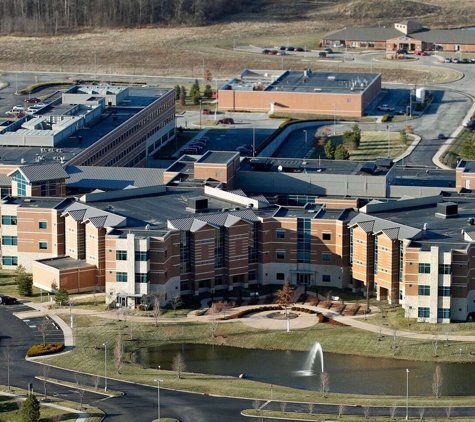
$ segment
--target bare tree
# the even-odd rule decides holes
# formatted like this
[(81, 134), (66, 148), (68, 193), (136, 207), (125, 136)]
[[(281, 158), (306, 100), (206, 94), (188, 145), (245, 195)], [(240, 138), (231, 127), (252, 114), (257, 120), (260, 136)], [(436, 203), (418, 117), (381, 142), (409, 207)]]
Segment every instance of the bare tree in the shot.
[(444, 408), (447, 419), (450, 419), (452, 411), (453, 411), (453, 406), (452, 402), (448, 402), (450, 403)]
[(160, 302), (160, 298), (157, 294), (154, 298), (153, 307), (153, 316), (155, 320), (155, 327), (159, 326), (158, 325), (158, 320), (161, 315), (162, 312)]
[(409, 304), (405, 304), (405, 313), (407, 321), (407, 325), (409, 328), (410, 324), (410, 312), (411, 306)]
[(291, 304), (292, 298), (293, 298), (295, 294), (295, 290), (294, 289), (290, 284), (288, 280), (286, 280), (282, 289), (278, 290), (276, 294), (277, 296), (277, 304), (278, 304), (284, 307), (286, 312), (286, 316), (288, 313), (288, 308)]
[(287, 406), (287, 402), (283, 401), (281, 402), (280, 403), (280, 408), (282, 413), (286, 413), (285, 412)]
[(86, 380), (84, 375), (77, 373), (75, 374), (76, 388), (76, 392), (78, 393), (79, 397), (79, 410), (82, 410), (83, 405), (83, 401), (84, 395), (86, 391)]
[(127, 309), (123, 309), (122, 312), (123, 320), (123, 324), (125, 328), (127, 325), (127, 319), (129, 314)]
[(339, 404), (338, 407), (338, 418), (339, 418), (343, 415), (345, 411), (347, 406), (344, 404)]
[(329, 390), (329, 375), (327, 372), (323, 372), (321, 375), (321, 381), (323, 396), (325, 399), (327, 396), (327, 394)]
[(391, 348), (395, 350), (397, 349), (396, 341), (397, 341), (398, 328), (395, 326), (393, 327), (392, 327), (393, 345)]
[(218, 326), (219, 322), (218, 323), (219, 304), (217, 303), (213, 303), (209, 311), (210, 313), (210, 319), (209, 317), (210, 324), (211, 336), (213, 340), (215, 339)]
[(391, 419), (395, 419), (395, 415), (398, 407), (396, 402), (393, 402), (389, 409), (390, 417)]
[(40, 376), (42, 377), (43, 385), (44, 400), (48, 399), (47, 398), (47, 390), (48, 382), (51, 371), (51, 366), (44, 364), (40, 366)]
[(135, 324), (131, 322), (129, 322), (128, 328), (129, 334), (129, 338), (131, 341), (134, 340), (134, 336)]
[(180, 293), (178, 293), (172, 297), (169, 303), (173, 310), (175, 312), (177, 308), (183, 304)]
[(314, 407), (314, 404), (312, 403), (308, 403), (307, 405), (308, 411), (310, 416), (312, 416)]
[(36, 327), (42, 336), (43, 342), (43, 346), (45, 346), (46, 342), (46, 337), (49, 333), (51, 330), (50, 321), (46, 319)]
[(443, 383), (443, 376), (441, 372), (441, 368), (440, 365), (437, 365), (433, 376), (432, 389), (433, 393), (436, 398), (440, 398), (441, 396), (442, 389)]
[(420, 406), (422, 407), (419, 407), (418, 411), (420, 420), (422, 420), (424, 417), (425, 410), (425, 406)]
[(4, 348), (3, 353), (3, 365), (7, 370), (7, 391), (10, 391), (10, 376), (11, 372), (15, 365), (13, 355), (12, 348), (8, 345)]
[(258, 400), (254, 400), (253, 403), (253, 408), (260, 417), (262, 415), (261, 402)]
[(177, 373), (177, 378), (181, 380), (182, 374), (182, 373), (186, 371), (186, 364), (184, 359), (181, 353), (177, 353), (173, 359), (172, 365), (172, 369)]
[(232, 308), (232, 306), (229, 302), (225, 301), (221, 302), (221, 308), (223, 313), (223, 317), (225, 320), (226, 316), (226, 311)]
[(114, 351), (114, 363), (116, 370), (117, 374), (119, 374), (123, 361), (124, 353), (124, 349), (122, 337), (122, 334), (119, 330), (119, 332), (115, 346)]
[(439, 342), (438, 335), (435, 335), (433, 339), (432, 340), (432, 345), (434, 353), (434, 355), (432, 356), (436, 357), (438, 356), (437, 353)]
[(450, 323), (448, 324), (444, 324), (444, 326), (443, 330), (446, 338), (445, 347), (448, 347), (449, 345), (449, 335), (450, 335), (452, 331), (452, 327)]
[(371, 407), (367, 405), (365, 406), (363, 406), (363, 410), (364, 416), (365, 418), (369, 418), (371, 411)]
[(93, 381), (94, 389), (97, 390), (100, 382), (100, 378), (99, 375), (94, 375), (93, 377)]

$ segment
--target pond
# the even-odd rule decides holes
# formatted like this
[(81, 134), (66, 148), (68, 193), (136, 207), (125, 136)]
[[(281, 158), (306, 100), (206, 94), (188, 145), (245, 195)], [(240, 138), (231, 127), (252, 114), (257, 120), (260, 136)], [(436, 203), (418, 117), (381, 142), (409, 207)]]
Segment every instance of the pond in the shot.
[[(304, 369), (309, 353), (294, 351), (276, 351), (245, 349), (223, 346), (191, 344), (171, 344), (158, 347), (143, 348), (133, 354), (133, 361), (144, 366), (171, 370), (174, 356), (180, 351), (183, 355), (188, 372), (219, 375), (238, 376), (243, 373), (246, 378), (271, 384), (281, 385), (301, 389), (318, 391), (320, 387), (321, 362), (317, 355), (311, 373), (305, 373)], [(365, 357), (328, 353), (324, 353), (324, 370), (329, 373), (330, 391), (344, 393), (394, 395), (406, 395), (406, 369), (409, 369), (409, 395), (414, 396), (427, 396), (432, 394), (432, 381), (437, 363)], [(475, 395), (475, 364), (447, 364), (440, 364), (443, 378), (442, 395)]]

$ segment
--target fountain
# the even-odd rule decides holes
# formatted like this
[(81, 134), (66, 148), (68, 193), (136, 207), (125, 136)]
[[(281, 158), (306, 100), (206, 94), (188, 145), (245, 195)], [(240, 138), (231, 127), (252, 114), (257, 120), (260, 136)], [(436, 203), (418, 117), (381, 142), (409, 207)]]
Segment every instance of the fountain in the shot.
[(321, 372), (324, 373), (324, 365), (323, 352), (320, 343), (316, 342), (312, 347), (307, 357), (304, 367), (303, 371), (298, 371), (300, 375), (307, 376), (313, 375), (313, 368), (317, 354), (319, 355), (321, 364)]

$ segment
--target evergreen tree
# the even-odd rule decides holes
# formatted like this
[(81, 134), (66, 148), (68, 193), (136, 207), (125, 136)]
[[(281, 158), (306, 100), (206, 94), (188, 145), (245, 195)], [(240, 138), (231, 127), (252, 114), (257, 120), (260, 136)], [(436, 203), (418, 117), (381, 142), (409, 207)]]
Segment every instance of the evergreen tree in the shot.
[(203, 94), (205, 98), (211, 98), (212, 96), (212, 89), (210, 85), (205, 85), (204, 92), (204, 94)]
[(336, 147), (334, 155), (334, 158), (338, 160), (349, 160), (350, 156), (349, 152), (348, 151), (344, 146), (344, 145), (341, 144)]
[(178, 101), (180, 99), (181, 89), (179, 85), (176, 85), (174, 89), (175, 89), (175, 100)]
[(353, 142), (355, 149), (358, 149), (360, 145), (361, 141), (361, 130), (358, 124), (356, 123), (355, 123), (352, 128), (353, 140)]
[(199, 91), (194, 90), (192, 94), (190, 90), (190, 92), (191, 98), (194, 105), (195, 105), (199, 104), (201, 97)]
[(335, 157), (335, 147), (331, 139), (327, 141), (324, 147), (324, 151), (327, 159), (334, 159)]
[(32, 290), (33, 284), (31, 275), (27, 274), (25, 269), (21, 264), (15, 271), (16, 274), (17, 288), (19, 295), (26, 296), (32, 296), (33, 292)]
[(63, 305), (65, 306), (69, 305), (69, 296), (68, 291), (64, 288), (60, 288), (55, 295), (55, 302), (61, 305)]
[(402, 129), (400, 132), (400, 143), (405, 146), (407, 145), (408, 141), (409, 140), (405, 129)]
[(182, 85), (180, 88), (180, 96), (182, 96), (186, 98), (187, 92), (184, 86)]
[(40, 404), (38, 400), (34, 394), (30, 394), (24, 402), (20, 412), (21, 414), (21, 418), (22, 422), (38, 422), (40, 419)]
[(184, 93), (182, 92), (181, 91), (180, 96), (179, 102), (181, 106), (185, 106), (186, 104), (186, 97)]

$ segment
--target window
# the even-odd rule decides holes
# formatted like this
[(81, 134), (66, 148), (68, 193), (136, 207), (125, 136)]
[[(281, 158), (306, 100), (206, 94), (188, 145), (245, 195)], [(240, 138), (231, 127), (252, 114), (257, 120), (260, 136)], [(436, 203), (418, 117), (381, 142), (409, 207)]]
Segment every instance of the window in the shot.
[(220, 178), (222, 176), (221, 173), (222, 172), (216, 172), (216, 176), (214, 177)]
[(223, 285), (224, 278), (223, 280), (223, 275), (218, 275), (214, 277), (214, 285), (217, 286), (219, 285)]
[(125, 272), (117, 272), (116, 275), (116, 281), (119, 282), (127, 282), (127, 273)]
[(451, 264), (439, 264), (439, 274), (441, 274), (446, 275), (451, 274)]
[(276, 233), (276, 238), (279, 239), (284, 239), (285, 237), (285, 230), (277, 230)]
[(450, 319), (450, 309), (444, 308), (438, 308), (438, 318), (441, 319)]
[(17, 217), (15, 216), (11, 216), (5, 215), (3, 216), (2, 217), (2, 225), (17, 225)]
[(429, 318), (430, 314), (430, 309), (427, 307), (419, 307), (418, 310), (418, 317), (421, 318)]
[(189, 280), (184, 280), (180, 281), (180, 289), (181, 291), (185, 291), (189, 289), (188, 288)]
[(2, 259), (2, 265), (10, 265), (10, 266), (14, 265), (14, 266), (18, 265), (18, 257), (14, 256), (3, 256)]
[(40, 250), (44, 250), (48, 248), (48, 246), (47, 242), (42, 241), (44, 242), (39, 242), (39, 248)]
[(255, 281), (257, 279), (256, 272), (257, 271), (253, 270), (248, 272), (248, 281)]
[(148, 261), (149, 259), (149, 255), (148, 251), (136, 251), (135, 254), (135, 261)]
[(47, 222), (45, 221), (40, 221), (39, 224), (39, 229), (47, 229)]
[(419, 263), (419, 273), (424, 274), (429, 274), (430, 272), (430, 264), (428, 263)]
[(283, 280), (281, 281), (285, 280), (285, 273), (277, 273), (276, 275), (276, 279), (279, 280)]
[(119, 250), (117, 250), (116, 253), (116, 260), (120, 261), (124, 261), (127, 260), (127, 251)]
[(322, 282), (331, 282), (331, 276), (329, 275), (322, 275)]
[(331, 240), (331, 233), (327, 232), (323, 232), (325, 233), (322, 233), (322, 239), (325, 240)]
[(24, 176), (19, 172), (17, 172), (13, 178), (13, 179), (17, 184), (17, 192), (18, 196), (26, 196), (26, 186), (29, 185)]
[(450, 297), (451, 293), (451, 289), (450, 286), (439, 286), (438, 289), (438, 295), (441, 296), (446, 297)]
[(2, 245), (17, 245), (17, 236), (2, 236)]
[(352, 103), (352, 98), (347, 98), (347, 103)]
[(378, 242), (378, 238), (376, 235), (374, 238), (374, 274), (377, 275), (378, 273), (378, 257), (379, 249)]
[(421, 296), (430, 296), (430, 286), (425, 286), (423, 285), (421, 286), (422, 285), (418, 286), (418, 295)]
[(276, 252), (276, 258), (279, 260), (281, 260), (285, 259), (285, 251), (279, 250), (277, 251)]
[(136, 273), (135, 276), (135, 282), (138, 283), (147, 283), (149, 280), (149, 274), (147, 273)]
[(325, 253), (327, 252), (323, 253), (322, 254), (322, 258), (323, 262), (331, 262), (332, 254), (330, 253)]

